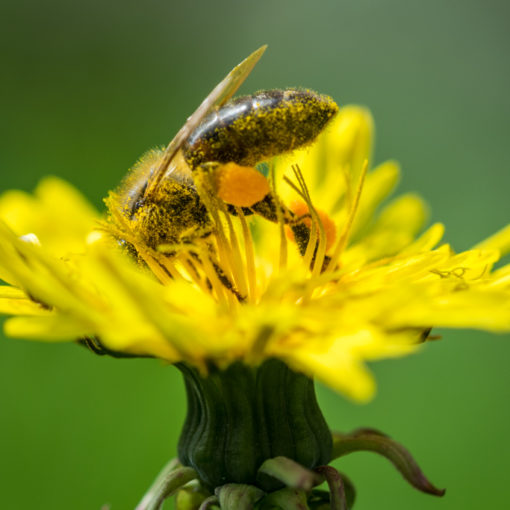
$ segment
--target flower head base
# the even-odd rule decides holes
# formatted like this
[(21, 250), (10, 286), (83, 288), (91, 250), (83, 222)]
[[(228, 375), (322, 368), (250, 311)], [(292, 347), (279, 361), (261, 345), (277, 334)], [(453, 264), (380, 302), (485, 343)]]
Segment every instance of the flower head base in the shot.
[[(355, 399), (368, 400), (376, 388), (364, 362), (409, 354), (420, 348), (433, 326), (479, 328), (494, 331), (510, 331), (510, 265), (492, 271), (500, 256), (510, 251), (510, 231), (508, 227), (469, 251), (456, 254), (448, 244), (439, 245), (444, 228), (438, 223), (421, 233), (427, 215), (421, 198), (408, 193), (379, 208), (398, 182), (398, 166), (390, 161), (370, 169), (372, 121), (366, 109), (345, 106), (329, 123), (337, 108), (330, 98), (290, 88), (290, 96), (313, 102), (316, 127), (330, 123), (313, 145), (273, 159), (268, 167), (255, 169), (249, 160), (232, 166), (224, 161), (195, 162), (205, 149), (175, 151), (168, 172), (153, 180), (165, 163), (169, 151), (152, 150), (135, 166), (122, 187), (107, 198), (109, 217), (103, 220), (70, 186), (56, 179), (43, 180), (34, 197), (14, 191), (0, 197), (0, 279), (0, 312), (14, 316), (4, 323), (9, 336), (52, 341), (77, 341), (100, 353), (122, 356), (151, 356), (179, 365), (186, 376), (190, 412), (180, 444), (180, 459), (187, 467), (164, 476), (157, 489), (139, 508), (159, 508), (160, 498), (196, 477), (203, 483), (186, 501), (201, 501), (216, 488), (222, 508), (235, 508), (240, 496), (229, 484), (250, 484), (248, 505), (267, 497), (259, 491), (270, 491), (268, 509), (278, 505), (278, 494), (258, 479), (266, 475), (296, 492), (292, 509), (307, 501), (315, 509), (326, 503), (345, 509), (350, 489), (347, 479), (323, 467), (331, 458), (331, 437), (315, 402), (311, 376)], [(347, 436), (334, 436), (333, 452), (339, 455), (361, 449), (384, 452), (412, 484), (428, 493), (441, 494), (424, 477), (406, 451), (375, 431), (360, 431)], [(260, 93), (256, 101), (268, 100), (275, 111), (271, 122), (280, 122), (285, 94)], [(278, 399), (271, 394), (271, 387), (284, 388), (292, 380), (290, 393), (280, 394), (279, 406), (289, 402), (288, 414), (271, 411)], [(284, 429), (299, 423), (301, 441), (286, 446)], [(325, 498), (311, 488), (326, 478), (333, 496)], [(251, 123), (265, 121), (253, 97), (250, 106)], [(245, 389), (247, 403), (236, 394), (234, 375)], [(219, 438), (224, 442), (227, 458), (213, 454)], [(291, 104), (292, 114), (302, 120), (302, 103)], [(265, 415), (282, 418), (268, 432)], [(249, 426), (249, 416), (262, 420), (258, 431)], [(277, 137), (265, 148), (264, 155), (279, 146)], [(287, 137), (286, 149), (294, 149), (294, 137)], [(235, 190), (247, 185), (254, 187), (245, 194)], [(212, 418), (223, 405), (224, 416)], [(267, 451), (253, 451), (262, 443)], [(302, 474), (304, 485), (294, 483)]]

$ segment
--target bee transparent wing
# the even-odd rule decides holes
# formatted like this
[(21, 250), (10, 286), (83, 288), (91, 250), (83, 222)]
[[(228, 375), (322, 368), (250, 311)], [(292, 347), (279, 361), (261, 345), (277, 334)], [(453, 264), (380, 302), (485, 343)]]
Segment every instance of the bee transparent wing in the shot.
[(157, 187), (163, 178), (172, 160), (180, 148), (213, 107), (222, 105), (232, 97), (250, 73), (266, 49), (266, 45), (258, 49), (231, 70), (228, 74), (212, 91), (203, 101), (194, 113), (188, 118), (186, 122), (166, 148), (159, 166), (148, 184), (145, 194), (146, 197)]
[(233, 96), (241, 85), (251, 72), (267, 48), (267, 44), (258, 49), (236, 66), (230, 72), (213, 90), (200, 106), (195, 113), (199, 111), (201, 107), (209, 101), (211, 106), (221, 106)]

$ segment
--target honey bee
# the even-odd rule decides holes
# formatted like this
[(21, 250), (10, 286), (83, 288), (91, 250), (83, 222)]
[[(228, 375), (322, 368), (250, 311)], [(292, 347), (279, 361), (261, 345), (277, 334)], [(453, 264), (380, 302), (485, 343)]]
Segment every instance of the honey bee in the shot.
[[(213, 226), (208, 210), (198, 192), (196, 178), (199, 172), (229, 163), (252, 167), (275, 156), (288, 152), (312, 142), (339, 109), (330, 97), (310, 91), (295, 88), (265, 91), (230, 100), (266, 50), (264, 45), (235, 67), (211, 92), (192, 115), (165, 149), (149, 151), (132, 170), (119, 190), (114, 206), (120, 209), (131, 230), (145, 246), (155, 249), (162, 245), (177, 245), (206, 237), (212, 232)], [(245, 214), (258, 214), (271, 221), (278, 221), (279, 213), (273, 197), (268, 193), (260, 201), (242, 209)], [(303, 255), (311, 233), (304, 223), (292, 222), (293, 213), (285, 209), (285, 221), (291, 224), (300, 251)], [(229, 211), (235, 215), (235, 207), (229, 206)], [(227, 287), (232, 287), (222, 280)]]

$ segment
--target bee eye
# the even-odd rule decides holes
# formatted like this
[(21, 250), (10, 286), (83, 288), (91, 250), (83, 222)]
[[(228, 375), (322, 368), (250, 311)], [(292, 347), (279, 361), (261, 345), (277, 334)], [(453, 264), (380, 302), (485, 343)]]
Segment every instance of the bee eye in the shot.
[(269, 183), (264, 175), (252, 167), (236, 165), (238, 164), (231, 162), (220, 166), (216, 170), (216, 177), (217, 193), (219, 197), (228, 204), (239, 207), (250, 207), (263, 199), (270, 191)]

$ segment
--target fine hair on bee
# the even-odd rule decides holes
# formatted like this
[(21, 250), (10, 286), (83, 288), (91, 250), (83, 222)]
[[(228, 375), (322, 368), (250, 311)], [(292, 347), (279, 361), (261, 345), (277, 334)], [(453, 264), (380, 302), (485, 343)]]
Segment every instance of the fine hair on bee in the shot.
[[(266, 91), (238, 98), (211, 112), (185, 142), (177, 159), (178, 163), (171, 174), (160, 182), (157, 190), (149, 197), (144, 196), (149, 175), (138, 175), (138, 187), (128, 181), (128, 215), (141, 223), (139, 228), (147, 245), (154, 248), (162, 244), (177, 244), (185, 240), (207, 235), (210, 222), (206, 208), (200, 200), (192, 175), (205, 165), (233, 162), (243, 166), (254, 166), (258, 163), (302, 147), (314, 141), (317, 136), (337, 111), (337, 106), (332, 99), (309, 90), (287, 89)], [(256, 213), (271, 221), (277, 222), (278, 216), (273, 198), (269, 193), (264, 199), (248, 208), (242, 208), (245, 214)], [(293, 226), (300, 251), (304, 253), (309, 235), (308, 228), (301, 224)], [(152, 169), (162, 156), (162, 152), (153, 150), (142, 159), (142, 172)], [(294, 216), (289, 211), (285, 211), (287, 218)]]
[[(126, 178), (117, 195), (116, 207), (121, 209), (121, 213), (139, 242), (156, 251), (161, 245), (172, 246), (192, 245), (200, 239), (206, 239), (214, 231), (214, 224), (197, 188), (196, 178), (199, 173), (230, 163), (249, 167), (312, 143), (339, 109), (330, 97), (305, 89), (292, 88), (263, 91), (250, 95), (229, 100), (254, 66), (264, 51), (263, 46), (230, 72), (202, 103), (165, 150), (151, 150), (143, 157)], [(256, 214), (276, 223), (282, 217), (293, 231), (300, 253), (304, 256), (310, 237), (310, 228), (283, 205), (277, 204), (271, 193), (267, 193), (262, 199), (248, 207), (242, 207), (243, 214)], [(242, 298), (223, 271), (212, 259), (214, 269), (222, 284), (242, 302)], [(192, 258), (199, 264), (201, 255), (191, 250)], [(226, 203), (227, 210), (235, 215), (235, 208)], [(128, 246), (135, 253), (136, 247)], [(126, 245), (130, 242), (120, 238)]]

